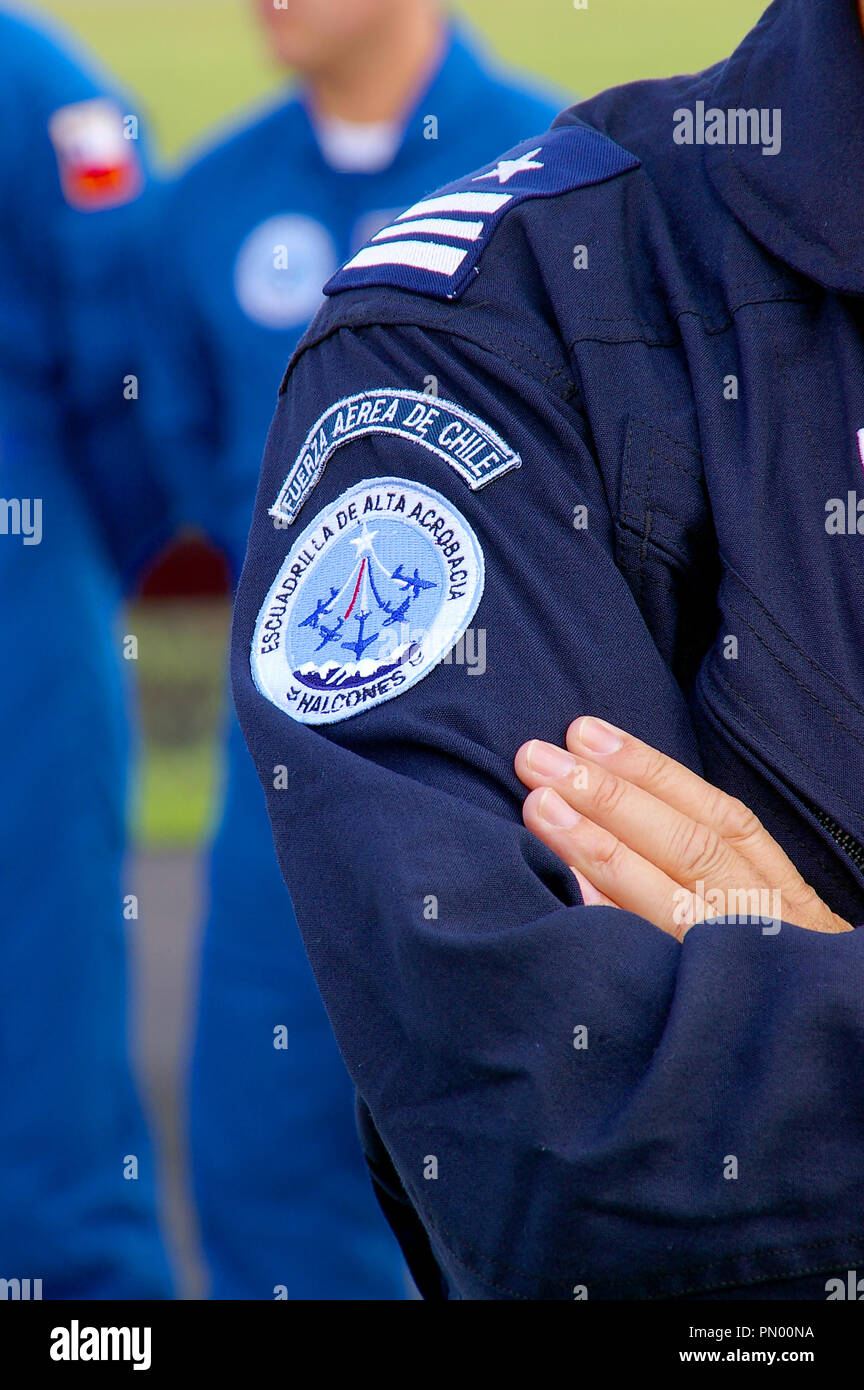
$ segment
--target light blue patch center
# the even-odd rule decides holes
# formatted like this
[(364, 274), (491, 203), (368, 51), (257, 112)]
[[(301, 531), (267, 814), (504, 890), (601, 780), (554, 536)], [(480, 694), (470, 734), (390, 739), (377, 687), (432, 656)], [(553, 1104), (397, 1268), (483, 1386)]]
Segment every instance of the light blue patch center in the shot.
[(292, 614), (285, 651), (294, 679), (311, 689), (349, 688), (375, 679), (407, 663), (416, 664), (422, 657), (423, 640), (448, 595), (448, 576), (440, 546), (395, 518), (373, 518), (354, 527), (318, 562)]

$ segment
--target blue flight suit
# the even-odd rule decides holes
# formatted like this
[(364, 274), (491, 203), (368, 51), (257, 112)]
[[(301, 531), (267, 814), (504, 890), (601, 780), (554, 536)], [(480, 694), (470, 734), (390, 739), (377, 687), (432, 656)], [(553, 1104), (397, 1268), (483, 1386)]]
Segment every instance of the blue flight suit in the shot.
[[(531, 736), (561, 745), (570, 720), (592, 712), (676, 758), (751, 806), (825, 902), (855, 926), (864, 922), (864, 481), (858, 432), (864, 425), (864, 121), (864, 43), (851, 0), (777, 0), (731, 59), (699, 75), (620, 87), (574, 108), (496, 163), (432, 195), (344, 267), (290, 365), (273, 422), (235, 611), (232, 668), (239, 719), (265, 788), (277, 850), (316, 977), (357, 1090), (367, 1155), (382, 1201), (426, 1296), (451, 1298), (826, 1297), (826, 1282), (864, 1260), (864, 932), (822, 936), (745, 907), (691, 929), (682, 944), (627, 910), (583, 905), (575, 876), (523, 827), (513, 754)], [(384, 643), (399, 589), (415, 607), (399, 640)], [(288, 790), (273, 786), (273, 764), (289, 768)], [(436, 377), (439, 397), (421, 405), (426, 377)], [(418, 229), (405, 253), (404, 221)]]
[[(322, 298), (322, 286), (351, 251), (426, 190), (535, 127), (547, 124), (562, 105), (489, 68), (464, 37), (449, 32), (440, 65), (405, 123), (404, 136), (390, 166), (376, 173), (337, 173), (324, 162), (302, 95), (281, 104), (197, 161), (168, 192), (149, 303), (154, 354), (147, 391), (157, 452), (175, 499), (177, 520), (198, 523), (228, 552), (235, 579), (242, 564), (263, 445), (283, 367)], [(397, 1298), (405, 1295), (401, 1259), (374, 1200), (357, 1140), (351, 1087), (306, 959), (277, 863), (260, 785), (232, 713), (229, 723), (224, 809), (213, 852), (191, 1094), (191, 1145), (195, 1187), (215, 1298), (332, 1298)]]
[(127, 1055), (124, 897), (130, 890), (121, 872), (125, 843), (127, 732), (118, 612), (122, 571), (131, 572), (155, 540), (162, 503), (148, 485), (134, 402), (124, 398), (124, 378), (136, 368), (129, 350), (129, 258), (143, 216), (141, 160), (135, 148), (120, 145), (123, 108), (48, 34), (0, 11), (0, 163), (6, 196), (0, 224), (0, 636), (4, 665), (0, 696), (4, 749), (0, 766), (0, 1034), (0, 1277), (12, 1281), (10, 1298), (167, 1298), (172, 1293), (155, 1214), (154, 1166)]

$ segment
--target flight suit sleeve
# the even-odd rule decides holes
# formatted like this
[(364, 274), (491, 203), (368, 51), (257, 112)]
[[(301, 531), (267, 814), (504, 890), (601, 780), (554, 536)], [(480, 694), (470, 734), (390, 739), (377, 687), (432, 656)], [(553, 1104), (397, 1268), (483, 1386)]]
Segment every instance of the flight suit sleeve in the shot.
[(171, 515), (178, 526), (200, 528), (229, 556), (236, 547), (232, 533), (234, 496), (226, 496), (222, 462), (223, 446), (222, 396), (205, 326), (194, 291), (202, 275), (199, 252), (188, 246), (182, 180), (162, 185), (155, 198), (154, 230), (148, 246), (136, 298), (141, 333), (144, 365), (143, 415), (153, 466), (169, 501)]
[(17, 103), (26, 114), (26, 137), (14, 142), (18, 253), (40, 298), (48, 356), (45, 386), (61, 398), (65, 449), (115, 567), (129, 580), (168, 534), (165, 499), (148, 455), (139, 402), (140, 344), (133, 296), (151, 227), (151, 204), (147, 189), (146, 139), (137, 113), (104, 82), (44, 36), (33, 33), (29, 60), (17, 79)]
[[(112, 559), (125, 582), (133, 583), (175, 528), (170, 499), (147, 436), (144, 419), (144, 357), (135, 305), (137, 277), (141, 275), (153, 221), (149, 192), (138, 199), (134, 208), (96, 214), (90, 222), (76, 225), (74, 241), (67, 237), (63, 298), (65, 390), (69, 406), (68, 431), (77, 470)], [(59, 223), (60, 236), (67, 217), (86, 216), (68, 211)]]
[[(699, 754), (685, 699), (659, 654), (614, 559), (613, 516), (572, 383), (507, 340), (480, 346), (441, 312), (442, 327), (338, 327), (301, 353), (287, 378), (270, 434), (233, 628), (233, 685), (241, 723), (267, 795), (274, 838), (315, 974), (363, 1106), (424, 1229), (451, 1298), (651, 1298), (751, 1285), (841, 1266), (861, 1252), (863, 1111), (858, 1080), (864, 1059), (864, 935), (822, 936), (787, 925), (768, 935), (757, 920), (697, 925), (681, 944), (630, 912), (583, 904), (572, 872), (523, 828), (513, 754), (530, 736), (561, 743), (570, 720), (587, 712), (610, 720), (699, 771)], [(445, 582), (414, 639), (388, 649), (399, 682), (363, 643), (398, 612), (398, 596), (435, 572), (422, 529), (443, 552), (461, 535), (450, 592)], [(502, 454), (454, 455), (454, 403), (500, 438), (513, 466), (498, 470)], [(351, 397), (400, 399), (390, 433), (351, 411)], [(463, 583), (482, 593), (463, 634), (441, 614)]]

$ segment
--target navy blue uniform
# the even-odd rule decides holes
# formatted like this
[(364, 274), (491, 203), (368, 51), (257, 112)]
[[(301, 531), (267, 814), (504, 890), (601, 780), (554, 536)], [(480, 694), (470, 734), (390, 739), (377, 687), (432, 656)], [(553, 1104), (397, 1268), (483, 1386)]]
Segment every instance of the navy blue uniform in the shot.
[(123, 580), (155, 543), (162, 503), (142, 463), (129, 318), (131, 273), (145, 214), (142, 168), (133, 129), (108, 88), (44, 32), (0, 11), (0, 176), (5, 193), (0, 230), (0, 643), (2, 649), (0, 807), (0, 1278), (40, 1280), (43, 1298), (163, 1298), (171, 1289), (156, 1222), (153, 1160), (134, 1088), (127, 1053), (125, 922), (136, 914), (121, 872), (125, 845), (127, 730), (118, 612)]
[(826, 1275), (864, 1259), (864, 932), (827, 936), (750, 917), (697, 924), (681, 944), (629, 911), (582, 904), (574, 875), (523, 827), (513, 753), (530, 736), (561, 744), (570, 720), (590, 711), (681, 761), (750, 806), (827, 903), (853, 924), (864, 922), (864, 484), (856, 432), (864, 425), (864, 221), (864, 46), (851, 0), (778, 0), (730, 60), (698, 76), (621, 87), (563, 114), (553, 128), (420, 204), (344, 267), (290, 366), (272, 427), (235, 615), (232, 675), (240, 720), (265, 788), (279, 856), (314, 970), (356, 1087), (367, 1153), (380, 1196), (425, 1294), (455, 1298), (647, 1298), (728, 1293), (824, 1297)]
[[(460, 35), (450, 33), (435, 71), (404, 121), (398, 145), (388, 165), (374, 172), (340, 172), (325, 162), (303, 92), (275, 106), (197, 160), (166, 193), (152, 279), (152, 368), (142, 399), (149, 411), (159, 460), (180, 521), (199, 523), (224, 549), (239, 576), (267, 427), (286, 362), (322, 299), (322, 287), (345, 258), (425, 191), (552, 119), (562, 104), (493, 69)], [(204, 1242), (216, 1298), (270, 1298), (275, 1287), (290, 1298), (396, 1298), (405, 1290), (402, 1260), (374, 1201), (357, 1141), (352, 1090), (305, 956), (275, 855), (261, 787), (232, 713), (228, 737), (225, 802), (213, 852), (191, 1094), (192, 1160)]]

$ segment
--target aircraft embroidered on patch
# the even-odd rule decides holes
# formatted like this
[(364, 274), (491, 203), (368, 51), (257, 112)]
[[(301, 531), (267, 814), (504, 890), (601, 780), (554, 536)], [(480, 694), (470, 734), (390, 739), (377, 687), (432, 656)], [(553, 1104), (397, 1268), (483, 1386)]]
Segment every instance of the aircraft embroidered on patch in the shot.
[(369, 285), (388, 285), (437, 298), (452, 299), (460, 295), (478, 272), (479, 258), (505, 214), (526, 200), (554, 196), (599, 183), (639, 166), (640, 161), (606, 136), (584, 125), (559, 126), (518, 146), (484, 170), (456, 181), (408, 208), (340, 268), (324, 287), (325, 295)]

